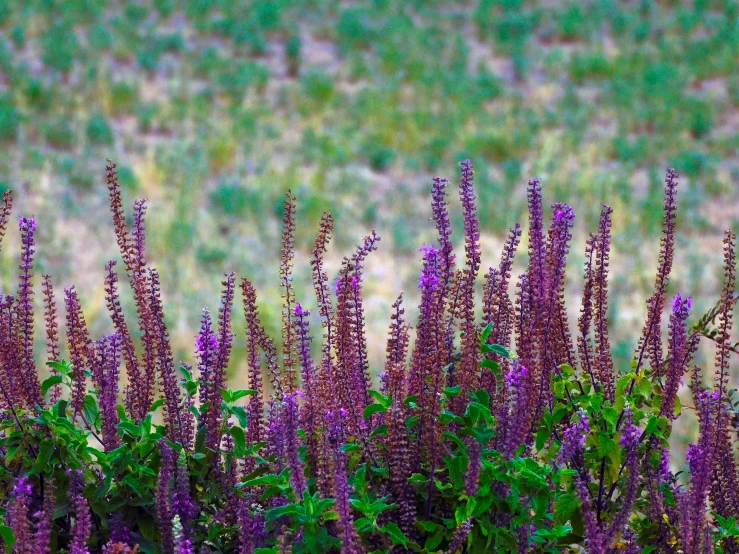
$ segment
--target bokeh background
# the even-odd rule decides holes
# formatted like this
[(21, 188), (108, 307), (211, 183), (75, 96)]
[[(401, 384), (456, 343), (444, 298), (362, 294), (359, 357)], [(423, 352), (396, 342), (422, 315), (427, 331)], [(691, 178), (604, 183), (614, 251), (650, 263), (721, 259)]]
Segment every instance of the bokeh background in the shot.
[[(402, 289), (413, 304), (419, 267), (418, 247), (435, 238), (428, 198), (433, 174), (458, 178), (458, 161), (469, 156), (475, 163), (484, 248), (484, 266), (496, 264), (506, 229), (525, 218), (525, 187), (528, 177), (542, 176), (546, 200), (570, 202), (578, 215), (568, 291), (577, 315), (584, 237), (595, 228), (602, 201), (615, 208), (611, 316), (613, 341), (622, 367), (631, 356), (653, 278), (658, 249), (664, 170), (669, 164), (681, 173), (678, 250), (671, 290), (694, 296), (696, 314), (708, 309), (718, 296), (721, 230), (739, 225), (739, 3), (735, 0), (654, 1), (472, 0), (461, 2), (386, 0), (355, 2), (328, 0), (150, 0), (110, 2), (101, 0), (7, 0), (0, 3), (0, 190), (16, 190), (16, 214), (35, 215), (39, 225), (39, 272), (52, 273), (57, 291), (76, 283), (95, 335), (111, 330), (104, 308), (102, 282), (104, 261), (117, 256), (104, 183), (105, 158), (118, 162), (127, 207), (138, 197), (149, 197), (148, 239), (150, 261), (162, 274), (167, 313), (178, 356), (189, 360), (202, 306), (217, 310), (221, 274), (231, 269), (256, 281), (264, 316), (272, 332), (279, 329), (278, 257), (283, 194), (291, 188), (298, 200), (298, 254), (295, 280), (299, 299), (312, 308), (308, 255), (322, 210), (333, 212), (337, 227), (328, 265), (334, 269), (368, 230), (376, 227), (383, 240), (367, 266), (368, 321), (373, 367), (380, 368), (391, 303)], [(18, 250), (16, 227), (4, 240), (0, 269), (2, 288), (13, 288)], [(243, 381), (243, 338), (240, 333), (232, 365), (232, 379)], [(455, 228), (461, 229), (459, 205), (454, 202)]]

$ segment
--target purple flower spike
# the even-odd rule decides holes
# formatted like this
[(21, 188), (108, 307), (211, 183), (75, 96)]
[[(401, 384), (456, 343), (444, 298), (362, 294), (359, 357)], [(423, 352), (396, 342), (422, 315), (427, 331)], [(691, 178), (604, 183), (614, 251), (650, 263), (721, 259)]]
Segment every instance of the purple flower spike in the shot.
[(625, 415), (625, 426), (622, 432), (621, 445), (624, 449), (630, 452), (638, 448), (640, 432), (638, 427), (634, 425), (632, 410), (626, 410)]
[(583, 451), (586, 442), (587, 436), (590, 432), (588, 416), (583, 410), (579, 412), (580, 421), (574, 423), (567, 428), (564, 433), (559, 454), (560, 463), (566, 463), (573, 459), (579, 453)]

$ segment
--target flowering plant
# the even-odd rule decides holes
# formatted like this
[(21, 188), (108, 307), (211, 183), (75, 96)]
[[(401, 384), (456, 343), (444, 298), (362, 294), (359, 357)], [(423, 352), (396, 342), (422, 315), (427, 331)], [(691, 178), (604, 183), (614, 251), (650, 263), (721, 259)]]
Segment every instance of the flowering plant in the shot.
[[(736, 266), (736, 236), (728, 231), (724, 243), (725, 288), (716, 307), (690, 327), (691, 298), (675, 295), (663, 340), (663, 320), (674, 251), (677, 174), (667, 170), (663, 232), (654, 290), (647, 302), (647, 317), (630, 368), (615, 368), (609, 343), (608, 290), (612, 210), (604, 205), (597, 231), (587, 239), (582, 300), (576, 330), (570, 328), (565, 293), (565, 272), (575, 216), (569, 205), (555, 203), (546, 229), (540, 181), (529, 181), (528, 262), (510, 297), (513, 264), (523, 232), (518, 224), (510, 230), (499, 264), (484, 275), (480, 321), (475, 291), (481, 269), (480, 233), (470, 160), (461, 163), (460, 195), (464, 218), (464, 263), (458, 268), (447, 201), (448, 180), (433, 179), (432, 208), (439, 243), (421, 248), (420, 300), (413, 341), (401, 294), (393, 304), (384, 369), (377, 383), (371, 379), (364, 319), (363, 264), (380, 240), (373, 231), (342, 264), (332, 288), (323, 260), (333, 229), (332, 215), (324, 213), (310, 262), (316, 298), (313, 316), (305, 298), (298, 301), (292, 284), (295, 232), (295, 199), (286, 195), (280, 272), (283, 300), (281, 346), (264, 331), (253, 283), (226, 273), (218, 315), (204, 311), (194, 347), (195, 365), (174, 363), (160, 290), (160, 276), (146, 259), (145, 200), (135, 201), (132, 228), (127, 227), (114, 163), (106, 168), (113, 222), (124, 270), (136, 304), (136, 331), (123, 316), (115, 260), (106, 265), (103, 290), (115, 333), (92, 339), (74, 286), (65, 290), (66, 345), (60, 345), (58, 314), (50, 275), (42, 283), (48, 378), (41, 380), (34, 351), (34, 288), (35, 220), (20, 218), (21, 258), (17, 294), (0, 293), (0, 488), (3, 522), (0, 534), (5, 551), (24, 554), (54, 552), (248, 553), (393, 552), (739, 552), (739, 475), (734, 457), (734, 408), (727, 388)], [(677, 392), (688, 374), (701, 432), (688, 452), (689, 480), (681, 484), (669, 467), (669, 434), (681, 410)], [(250, 389), (229, 390), (226, 379), (234, 340), (245, 340)], [(708, 387), (693, 359), (701, 337), (716, 341), (715, 380)], [(246, 336), (236, 338), (231, 325), (237, 287), (241, 290)], [(0, 207), (0, 241), (8, 224), (13, 196), (6, 192)], [(320, 356), (313, 357), (311, 324), (321, 326)]]

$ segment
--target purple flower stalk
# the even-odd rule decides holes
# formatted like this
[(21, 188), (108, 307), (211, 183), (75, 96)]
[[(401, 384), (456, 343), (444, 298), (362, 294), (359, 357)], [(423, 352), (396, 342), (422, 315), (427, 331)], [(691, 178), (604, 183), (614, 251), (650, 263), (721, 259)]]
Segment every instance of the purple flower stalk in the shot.
[(35, 239), (36, 223), (34, 218), (21, 217), (19, 223), (21, 235), (21, 259), (19, 279), (17, 311), (21, 342), (20, 349), (20, 357), (22, 364), (21, 382), (22, 386), (22, 393), (27, 407), (31, 409), (37, 404), (41, 404), (41, 396), (38, 375), (34, 359), (33, 348), (34, 305), (33, 300), (33, 262), (35, 251)]
[(12, 499), (8, 508), (5, 521), (12, 531), (15, 538), (15, 543), (14, 552), (21, 554), (32, 554), (33, 550), (33, 536), (29, 519), (28, 520), (29, 510), (28, 506), (32, 492), (32, 488), (28, 477), (24, 476), (19, 476), (15, 481), (12, 493)]
[(571, 424), (565, 431), (563, 435), (562, 442), (559, 453), (559, 462), (564, 464), (569, 462), (584, 450), (587, 438), (590, 431), (588, 415), (583, 411), (579, 411), (579, 420)]
[(87, 543), (90, 537), (92, 527), (92, 523), (90, 511), (87, 502), (82, 493), (82, 471), (68, 470), (67, 473), (70, 477), (70, 485), (72, 513), (74, 517), (74, 523), (72, 529), (72, 540), (68, 552), (71, 554), (89, 554)]

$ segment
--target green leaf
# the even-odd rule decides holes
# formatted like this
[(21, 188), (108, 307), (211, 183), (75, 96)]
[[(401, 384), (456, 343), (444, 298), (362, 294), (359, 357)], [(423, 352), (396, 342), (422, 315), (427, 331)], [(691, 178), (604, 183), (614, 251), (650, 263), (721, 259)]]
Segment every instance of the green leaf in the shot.
[(375, 403), (369, 405), (365, 408), (363, 416), (366, 419), (368, 419), (375, 413), (383, 412), (382, 413), (386, 412), (387, 408), (380, 404)]
[(607, 457), (613, 450), (617, 448), (616, 441), (612, 438), (606, 433), (600, 433), (597, 438), (598, 454), (601, 457)]
[(453, 396), (451, 397), (457, 396), (462, 393), (461, 392), (461, 385), (457, 385), (452, 387), (447, 387), (443, 393), (447, 396)]
[(490, 352), (494, 353), (507, 358), (510, 356), (508, 349), (501, 345), (496, 344), (487, 345), (490, 347)]
[(71, 363), (65, 360), (59, 361), (47, 361), (46, 365), (56, 370), (59, 374), (64, 375), (68, 375), (71, 373), (72, 369)]
[(492, 359), (486, 358), (481, 361), (481, 367), (491, 370), (493, 373), (498, 374), (500, 371), (500, 364)]
[(194, 448), (196, 452), (201, 452), (204, 450), (205, 442), (207, 434), (207, 427), (203, 424), (198, 430), (196, 434), (195, 444)]
[(433, 532), (433, 534), (426, 539), (425, 547), (426, 551), (430, 552), (434, 552), (444, 539), (445, 535), (445, 531), (444, 527), (440, 526)]
[(83, 410), (85, 418), (90, 425), (95, 425), (99, 414), (97, 402), (95, 398), (92, 394), (86, 394), (84, 398), (84, 406)]
[(558, 497), (555, 503), (555, 519), (556, 523), (561, 524), (565, 523), (569, 520), (579, 504), (579, 499), (570, 493), (564, 493)]
[(386, 396), (375, 390), (369, 390), (369, 394), (379, 403), (386, 407), (390, 407), (392, 404), (392, 400), (390, 396)]
[(234, 390), (226, 389), (221, 389), (219, 392), (224, 401), (227, 402), (232, 403), (243, 397), (250, 395), (257, 394), (257, 390), (245, 389)]
[(27, 475), (35, 475), (43, 472), (48, 464), (52, 454), (53, 454), (55, 447), (54, 443), (50, 439), (46, 439), (41, 442), (37, 457), (32, 468)]
[(41, 385), (42, 395), (46, 395), (46, 394), (51, 387), (55, 385), (63, 383), (63, 379), (62, 375), (54, 375), (46, 379), (45, 379)]
[(6, 545), (6, 551), (12, 551), (13, 547), (15, 543), (15, 538), (12, 529), (8, 526), (4, 525), (0, 525), (0, 537), (2, 538), (4, 545)]
[(493, 322), (489, 322), (483, 330), (480, 335), (480, 342), (484, 344), (485, 343), (486, 343), (493, 329)]
[(163, 398), (161, 398), (154, 401), (149, 410), (149, 412), (155, 412), (159, 407), (163, 406), (165, 402)]
[(301, 512), (298, 506), (294, 504), (289, 504), (289, 505), (277, 507), (269, 510), (266, 514), (266, 518), (267, 522), (270, 522), (280, 518), (280, 517), (297, 515)]
[(137, 437), (140, 433), (140, 427), (136, 425), (129, 421), (122, 421), (117, 425), (118, 429), (123, 431), (129, 434), (133, 437)]
[(191, 381), (192, 379), (192, 375), (190, 371), (184, 366), (180, 366), (180, 368), (179, 368), (181, 372), (184, 376), (186, 381)]
[(380, 528), (381, 530), (389, 534), (395, 545), (406, 546), (409, 540), (403, 533), (397, 524), (391, 522)]
[(246, 427), (248, 422), (247, 413), (244, 407), (240, 406), (234, 406), (231, 410), (236, 417), (242, 427)]
[(246, 481), (241, 484), (243, 486), (277, 486), (281, 484), (280, 477), (274, 474), (269, 474), (261, 477), (254, 478)]
[(246, 448), (246, 443), (245, 434), (243, 428), (235, 426), (232, 426), (229, 431), (234, 441), (234, 447), (233, 451), (235, 456), (239, 458), (244, 457)]

